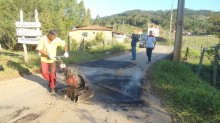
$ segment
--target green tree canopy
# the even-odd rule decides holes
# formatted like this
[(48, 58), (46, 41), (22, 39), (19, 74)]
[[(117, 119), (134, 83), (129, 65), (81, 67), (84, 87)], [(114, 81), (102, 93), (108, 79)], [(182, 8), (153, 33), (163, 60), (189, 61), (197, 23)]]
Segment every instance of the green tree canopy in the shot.
[(210, 32), (214, 32), (212, 33), (217, 35), (219, 39), (219, 44), (220, 42), (220, 13), (214, 13), (210, 16), (209, 21), (212, 25), (209, 29)]
[(67, 32), (71, 30), (72, 26), (84, 26), (89, 24), (91, 19), (90, 10), (86, 11), (84, 6), (84, 2), (82, 0), (79, 4), (76, 0), (0, 0), (0, 7), (1, 11), (0, 16), (0, 44), (5, 48), (13, 49), (17, 44), (17, 40), (15, 22), (20, 20), (19, 19), (19, 11), (23, 9), (24, 17), (24, 21), (35, 21), (34, 18), (34, 10), (37, 9), (39, 14), (39, 21), (40, 21), (42, 25), (41, 29), (45, 35), (51, 28), (55, 28), (58, 29), (59, 33), (59, 37), (66, 39), (67, 37)]

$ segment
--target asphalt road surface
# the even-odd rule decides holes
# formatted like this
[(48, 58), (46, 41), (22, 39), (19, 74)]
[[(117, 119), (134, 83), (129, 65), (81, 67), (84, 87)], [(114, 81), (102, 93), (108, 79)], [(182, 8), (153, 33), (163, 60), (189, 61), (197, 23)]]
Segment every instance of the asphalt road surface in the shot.
[[(153, 52), (152, 63), (147, 64), (147, 59), (144, 47), (137, 54), (137, 60), (131, 60), (131, 53), (124, 54), (119, 56), (113, 57), (106, 59), (84, 63), (78, 65), (79, 70), (86, 76), (90, 83), (90, 88), (94, 90), (95, 93), (93, 98), (82, 102), (76, 103), (73, 102), (69, 99), (65, 99), (61, 96), (51, 96), (47, 89), (47, 83), (39, 74), (17, 78), (12, 80), (0, 81), (0, 123), (78, 123), (149, 123), (170, 123), (171, 119), (168, 113), (162, 107), (159, 99), (150, 94), (147, 85), (146, 71), (148, 70), (150, 65), (172, 53), (173, 49), (172, 47), (157, 45)], [(66, 86), (62, 81), (62, 74), (57, 74), (57, 78), (61, 78), (57, 83), (58, 87)]]

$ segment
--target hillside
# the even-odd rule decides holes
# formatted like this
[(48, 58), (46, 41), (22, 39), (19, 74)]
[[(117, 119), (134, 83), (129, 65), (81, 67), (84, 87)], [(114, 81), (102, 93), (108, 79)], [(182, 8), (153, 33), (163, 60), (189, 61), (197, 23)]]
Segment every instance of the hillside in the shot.
[[(116, 30), (123, 31), (124, 25), (128, 25), (136, 27), (143, 29), (147, 29), (149, 25), (150, 26), (155, 25), (160, 27), (165, 30), (169, 30), (170, 24), (171, 11), (169, 10), (161, 11), (163, 10), (154, 11), (134, 10), (129, 10), (131, 11), (127, 11), (109, 16), (103, 17), (102, 18), (98, 17), (94, 20), (93, 21), (94, 24), (97, 24), (105, 26), (111, 26), (115, 27)], [(197, 10), (185, 9), (184, 14), (185, 12), (184, 27), (185, 31), (191, 32), (195, 34), (202, 33), (206, 33), (206, 32), (210, 25), (208, 22), (209, 16), (210, 18), (211, 13), (215, 13), (215, 12), (208, 10)], [(173, 10), (173, 20), (172, 27), (175, 27), (177, 9)]]

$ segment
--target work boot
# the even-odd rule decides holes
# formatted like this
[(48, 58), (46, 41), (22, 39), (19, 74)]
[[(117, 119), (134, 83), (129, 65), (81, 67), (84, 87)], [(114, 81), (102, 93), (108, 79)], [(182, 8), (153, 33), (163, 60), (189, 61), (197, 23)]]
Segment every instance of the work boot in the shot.
[(51, 88), (50, 93), (52, 94), (56, 94), (55, 89), (53, 88)]

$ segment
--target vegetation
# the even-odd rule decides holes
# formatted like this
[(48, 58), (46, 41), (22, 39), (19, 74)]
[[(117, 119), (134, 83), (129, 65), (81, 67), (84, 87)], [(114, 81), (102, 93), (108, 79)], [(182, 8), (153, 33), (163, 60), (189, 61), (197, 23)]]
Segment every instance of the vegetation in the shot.
[[(4, 69), (4, 71), (0, 71), (0, 80), (8, 79), (8, 75), (10, 75), (10, 79), (11, 78), (19, 76), (22, 76), (34, 73), (39, 73), (40, 65), (40, 60), (39, 55), (37, 51), (32, 51), (28, 53), (29, 61), (28, 63), (25, 63), (23, 57), (23, 52), (20, 51), (16, 52), (8, 50), (2, 50), (0, 53), (0, 62)], [(106, 46), (102, 46), (94, 48), (89, 51), (85, 50), (84, 51), (76, 50), (70, 51), (69, 54), (69, 56), (71, 56), (64, 60), (66, 64), (76, 64), (89, 61), (94, 60), (105, 58), (115, 54), (121, 53), (127, 51), (130, 47), (129, 42), (128, 42), (124, 44), (117, 44), (117, 43), (110, 45)], [(58, 50), (58, 55), (60, 55), (64, 53), (60, 50)]]
[(12, 49), (17, 50), (21, 44), (17, 44), (17, 40), (15, 22), (19, 20), (19, 11), (22, 9), (24, 13), (24, 21), (35, 21), (34, 18), (34, 10), (37, 9), (39, 14), (39, 20), (43, 26), (42, 25), (41, 31), (42, 29), (44, 35), (45, 34), (52, 28), (54, 28), (58, 29), (59, 33), (59, 37), (63, 39), (67, 39), (67, 32), (72, 29), (73, 26), (83, 26), (90, 25), (90, 9), (86, 10), (83, 1), (77, 2), (77, 0), (15, 0), (17, 1), (11, 0), (0, 0), (0, 7), (1, 11), (0, 16), (0, 43), (3, 49)]
[(14, 77), (28, 75), (26, 74), (34, 73), (39, 71), (39, 57), (38, 53), (34, 52), (29, 52), (29, 56), (30, 62), (26, 63), (24, 61), (23, 56), (23, 52), (16, 52), (8, 50), (2, 50), (0, 54), (0, 65), (2, 65), (4, 69), (4, 71), (0, 71), (0, 80), (7, 79)]
[[(183, 36), (182, 44), (182, 48), (183, 50), (187, 48), (187, 47), (191, 48), (195, 48), (199, 50), (201, 50), (201, 48), (204, 48), (210, 46), (214, 46), (218, 44), (219, 42), (219, 38), (216, 37), (218, 36), (214, 36), (210, 35), (211, 36), (206, 35), (203, 35), (199, 36)], [(174, 41), (174, 39), (168, 40), (167, 38), (161, 37), (156, 37), (157, 43), (157, 44), (164, 45), (173, 46), (174, 44), (175, 39)]]
[[(103, 17), (104, 18), (97, 17), (94, 21), (95, 24), (99, 24), (105, 26), (112, 26), (116, 28), (114, 29), (119, 30), (119, 31), (123, 29), (121, 25), (126, 24), (146, 30), (149, 26), (155, 25), (161, 27), (161, 29), (165, 30), (169, 30), (170, 24), (170, 18), (171, 14), (170, 10), (162, 11), (161, 10), (155, 11), (154, 11), (132, 10), (131, 11), (127, 11), (117, 14), (111, 16)], [(210, 29), (212, 26), (212, 22), (209, 22), (209, 17), (214, 15), (218, 15), (217, 17), (219, 18), (219, 12), (215, 12), (207, 10), (195, 10), (185, 9), (184, 14), (185, 12), (184, 19), (184, 30), (187, 32), (191, 32), (191, 33), (196, 35), (205, 34), (212, 34), (214, 33)], [(173, 10), (173, 23), (172, 27), (176, 28), (175, 27), (176, 17), (177, 9)]]
[[(34, 0), (36, 1), (18, 0), (15, 1), (11, 0), (0, 0), (0, 8), (2, 11), (0, 15), (0, 48), (17, 50), (22, 49), (22, 45), (17, 43), (16, 29), (15, 25), (15, 21), (19, 21), (19, 11), (22, 9), (24, 12), (24, 21), (34, 21), (34, 10), (37, 9), (39, 13), (39, 19), (43, 26), (42, 27), (43, 34), (47, 33), (49, 29), (53, 28), (57, 28), (59, 31), (60, 37), (67, 40), (67, 32), (72, 29), (73, 26), (79, 27), (80, 26), (86, 26), (92, 24), (97, 24), (108, 27), (114, 27), (115, 31), (122, 32), (125, 34), (130, 34), (134, 32), (142, 30), (146, 30), (150, 26), (155, 25), (160, 27), (162, 36), (167, 39), (168, 34), (170, 19), (170, 10), (162, 11), (161, 10), (155, 11), (151, 11), (135, 10), (127, 11), (114, 15), (101, 18), (98, 15), (96, 19), (91, 20), (90, 9), (85, 10), (84, 1), (77, 2), (77, 0), (58, 0), (60, 1), (52, 0)], [(215, 26), (219, 27), (219, 12), (215, 12), (207, 10), (195, 10), (185, 9), (184, 28), (186, 32), (191, 32), (196, 35), (203, 34), (218, 34), (219, 30), (220, 29)], [(173, 23), (172, 27), (176, 28), (175, 27), (175, 23), (176, 15), (177, 10), (173, 10)], [(28, 45), (29, 50), (34, 50), (34, 47), (32, 45)]]
[(123, 44), (118, 43), (114, 44), (106, 46), (102, 46), (94, 48), (90, 49), (92, 50), (86, 51), (71, 51), (70, 54), (71, 57), (70, 57), (64, 60), (68, 64), (76, 64), (89, 61), (94, 60), (96, 60), (108, 57), (112, 55), (118, 54), (124, 52), (126, 52), (130, 47), (129, 48), (127, 44)]
[(210, 23), (212, 23), (212, 25), (209, 29), (208, 31), (212, 32), (216, 35), (218, 36), (219, 40), (219, 45), (220, 43), (220, 13), (216, 13), (212, 14), (212, 15), (209, 19)]
[[(213, 47), (210, 47), (218, 44), (218, 40), (217, 37), (208, 36), (197, 36), (197, 38), (194, 36), (186, 36), (183, 43), (182, 56), (184, 62), (176, 63), (170, 60), (166, 59), (159, 62), (153, 65), (153, 81), (155, 85), (162, 93), (165, 98), (165, 106), (170, 112), (173, 118), (174, 122), (180, 122), (189, 123), (193, 122), (204, 123), (215, 123), (220, 122), (220, 92), (219, 88), (220, 82), (220, 78), (217, 83), (218, 83), (216, 87), (213, 87), (212, 84), (213, 70), (212, 72), (213, 64)], [(199, 62), (201, 55), (201, 48), (206, 48), (206, 50), (203, 61), (202, 68), (202, 72), (198, 75)], [(189, 48), (187, 56), (187, 60), (184, 59), (186, 52), (187, 47)], [(220, 74), (217, 75), (220, 76)]]
[(173, 116), (175, 122), (183, 122), (190, 123), (194, 122), (203, 123), (216, 123), (220, 121), (220, 91), (214, 88), (208, 83), (199, 76), (192, 71), (190, 64), (178, 63), (174, 63), (168, 60), (164, 60), (156, 64), (153, 69), (154, 80), (156, 87), (160, 89), (164, 95), (166, 99), (166, 105)]

